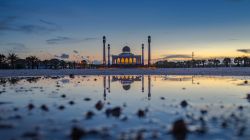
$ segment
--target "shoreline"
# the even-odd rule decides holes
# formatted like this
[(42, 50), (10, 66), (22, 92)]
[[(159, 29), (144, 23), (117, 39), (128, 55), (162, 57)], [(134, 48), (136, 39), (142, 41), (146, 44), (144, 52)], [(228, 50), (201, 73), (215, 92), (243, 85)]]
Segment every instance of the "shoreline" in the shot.
[(60, 76), (73, 74), (74, 75), (192, 75), (223, 76), (250, 76), (250, 67), (221, 67), (217, 68), (158, 68), (154, 69), (138, 68), (124, 68), (118, 69), (120, 68), (100, 69), (60, 69), (56, 70), (50, 69), (29, 69), (9, 70), (0, 70), (0, 77), (6, 77), (37, 76)]

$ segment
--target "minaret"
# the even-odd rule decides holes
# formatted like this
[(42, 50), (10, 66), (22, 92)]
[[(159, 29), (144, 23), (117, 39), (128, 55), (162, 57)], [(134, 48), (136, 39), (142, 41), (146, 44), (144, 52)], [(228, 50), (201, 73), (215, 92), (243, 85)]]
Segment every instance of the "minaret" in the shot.
[(152, 66), (151, 65), (151, 47), (150, 49), (151, 41), (151, 36), (148, 36), (148, 67)]
[(144, 67), (144, 44), (142, 44), (142, 54), (141, 63)]
[(107, 37), (103, 36), (103, 66), (107, 65), (106, 64), (106, 57), (105, 48), (106, 38)]
[(110, 67), (110, 44), (108, 44), (108, 67)]

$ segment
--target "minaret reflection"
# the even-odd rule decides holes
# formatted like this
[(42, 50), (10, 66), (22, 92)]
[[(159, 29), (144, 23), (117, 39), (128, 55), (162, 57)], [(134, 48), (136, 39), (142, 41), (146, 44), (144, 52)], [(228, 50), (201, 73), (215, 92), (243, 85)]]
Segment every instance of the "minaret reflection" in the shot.
[(152, 76), (148, 75), (148, 100), (152, 99), (151, 98), (151, 77)]
[(103, 97), (105, 101), (106, 99), (106, 76), (103, 76), (103, 84), (104, 90)]
[(142, 75), (142, 92), (144, 92), (144, 75)]
[[(109, 74), (109, 76), (103, 76), (103, 96), (104, 100), (106, 100), (107, 94), (107, 89), (109, 94), (111, 91), (111, 82), (120, 82), (124, 91), (125, 89), (126, 91), (130, 90), (131, 86), (134, 82), (141, 82), (141, 92), (143, 93), (145, 89), (145, 87), (144, 83), (145, 79), (144, 80), (145, 76), (144, 75), (138, 76), (130, 76), (126, 75), (122, 76), (112, 76), (112, 78)], [(148, 75), (148, 81), (147, 79), (148, 85), (147, 83), (148, 89), (148, 100), (152, 99), (151, 98), (151, 77), (152, 76)], [(106, 78), (106, 77), (108, 77), (107, 81)], [(105, 82), (109, 81), (108, 82), (108, 83)], [(109, 85), (106, 85), (107, 84)], [(107, 86), (109, 87), (106, 87)]]
[(108, 92), (109, 94), (111, 90), (110, 87), (111, 89), (110, 84), (110, 74), (108, 77)]

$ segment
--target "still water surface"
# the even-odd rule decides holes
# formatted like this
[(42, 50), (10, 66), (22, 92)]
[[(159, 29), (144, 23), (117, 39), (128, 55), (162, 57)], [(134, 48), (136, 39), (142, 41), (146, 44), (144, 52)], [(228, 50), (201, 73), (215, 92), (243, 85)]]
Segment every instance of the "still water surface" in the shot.
[[(30, 77), (8, 78), (2, 78), (0, 84), (0, 135), (1, 139), (58, 139), (70, 139), (71, 132), (71, 128), (75, 126), (90, 132), (81, 138), (85, 139), (131, 139), (141, 137), (145, 139), (172, 139), (171, 130), (173, 122), (177, 119), (184, 119), (187, 124), (189, 131), (187, 139), (248, 139), (250, 136), (249, 124), (250, 116), (250, 103), (246, 97), (250, 90), (250, 81), (249, 77), (179, 76), (162, 76), (134, 75), (126, 76), (122, 75), (112, 76), (72, 76), (44, 77)], [(120, 116), (107, 116), (105, 111), (116, 107), (122, 108)], [(138, 110), (143, 110), (145, 117), (138, 117)], [(186, 107), (179, 105), (183, 101), (188, 102)], [(97, 101), (99, 102), (96, 108)]]

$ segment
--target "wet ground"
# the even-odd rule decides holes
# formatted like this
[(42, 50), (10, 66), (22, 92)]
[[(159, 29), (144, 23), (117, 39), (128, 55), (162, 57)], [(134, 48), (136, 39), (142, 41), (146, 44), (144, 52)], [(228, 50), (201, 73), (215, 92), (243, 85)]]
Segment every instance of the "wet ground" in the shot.
[(1, 140), (17, 139), (113, 139), (183, 139), (197, 140), (202, 139), (206, 140), (217, 139), (248, 139), (250, 136), (250, 93), (250, 77), (192, 76), (162, 76), (134, 75), (126, 76), (122, 75), (112, 76), (86, 76), (71, 75), (67, 76), (45, 77), (22, 77), (0, 78), (0, 136)]

